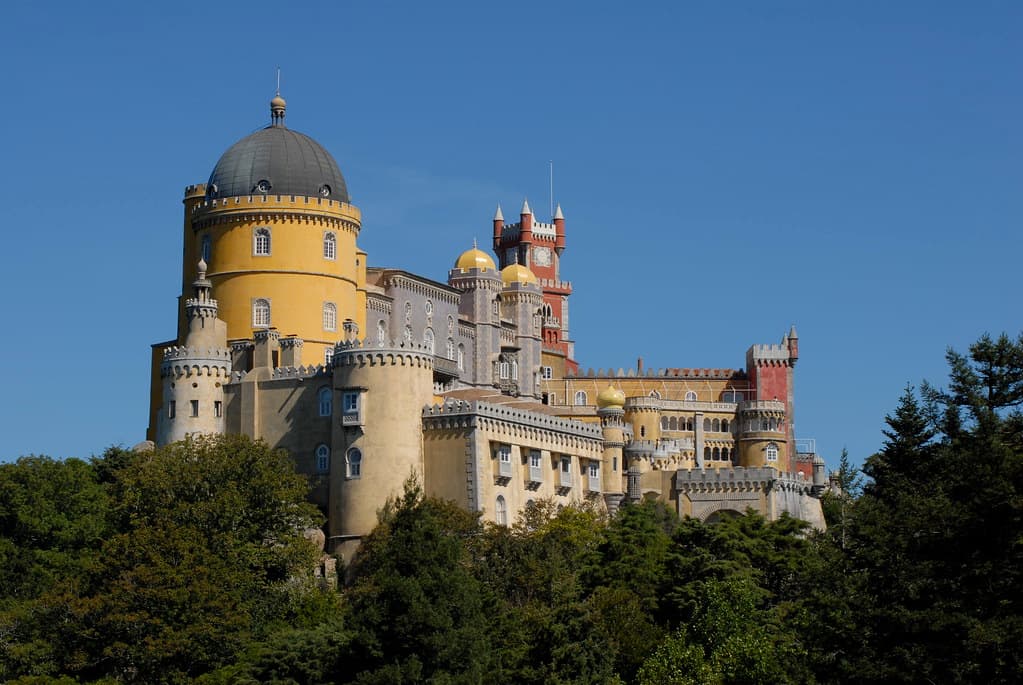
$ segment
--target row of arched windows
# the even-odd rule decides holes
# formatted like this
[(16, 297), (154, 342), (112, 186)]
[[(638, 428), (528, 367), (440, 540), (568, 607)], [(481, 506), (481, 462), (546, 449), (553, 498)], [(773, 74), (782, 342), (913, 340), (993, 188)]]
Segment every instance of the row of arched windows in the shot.
[[(661, 417), (661, 429), (667, 431), (694, 431), (694, 422), (692, 417)], [(728, 419), (716, 419), (705, 418), (703, 422), (703, 430), (709, 432), (728, 432), (731, 425)]]
[(704, 461), (731, 461), (732, 463), (736, 463), (736, 457), (737, 453), (735, 448), (704, 447)]
[[(267, 328), (271, 326), (271, 301), (267, 298), (257, 298), (253, 300), (252, 309), (252, 328)], [(333, 332), (337, 330), (337, 308), (335, 304), (331, 302), (327, 302), (323, 304), (322, 313), (322, 324), (325, 331)]]
[(784, 420), (772, 417), (765, 417), (759, 418), (755, 417), (747, 420), (746, 425), (746, 430), (752, 432), (763, 431), (784, 432)]
[[(253, 230), (253, 256), (271, 256), (272, 244), (272, 236), (270, 227), (258, 227)], [(323, 258), (330, 260), (335, 260), (337, 255), (337, 241), (335, 232), (324, 232), (322, 247)], [(211, 249), (210, 236), (205, 234), (202, 239), (202, 256), (208, 262), (210, 258)]]

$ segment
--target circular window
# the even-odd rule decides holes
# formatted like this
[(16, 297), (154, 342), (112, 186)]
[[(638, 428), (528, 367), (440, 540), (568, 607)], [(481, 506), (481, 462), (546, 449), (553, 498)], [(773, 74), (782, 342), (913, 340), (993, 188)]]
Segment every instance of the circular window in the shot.
[(261, 193), (265, 193), (269, 192), (271, 188), (271, 184), (267, 180), (263, 179), (263, 180), (258, 181), (255, 187), (255, 190)]
[(331, 193), (331, 189), (329, 185), (324, 184), (319, 187), (319, 193), (321, 197), (329, 197)]

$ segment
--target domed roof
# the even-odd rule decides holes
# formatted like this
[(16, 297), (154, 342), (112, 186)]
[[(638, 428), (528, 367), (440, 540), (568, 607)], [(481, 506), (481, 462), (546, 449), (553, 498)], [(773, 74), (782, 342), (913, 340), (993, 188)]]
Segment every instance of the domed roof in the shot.
[(274, 123), (236, 142), (221, 157), (210, 175), (207, 187), (207, 197), (214, 198), (260, 194), (323, 197), (346, 202), (350, 201), (345, 181), (334, 157), (312, 138), (284, 126), (284, 101), (278, 94), (271, 103)]
[(533, 284), (537, 284), (538, 280), (535, 274), (528, 268), (523, 265), (517, 263), (513, 263), (504, 268), (501, 272), (502, 281), (506, 285), (513, 283)]
[(605, 389), (598, 394), (597, 399), (597, 404), (599, 408), (616, 407), (623, 407), (626, 399), (624, 392), (610, 384)]
[(473, 248), (462, 253), (457, 259), (454, 267), (463, 270), (475, 269), (486, 270), (496, 270), (496, 265), (492, 258), (486, 253), (474, 246)]

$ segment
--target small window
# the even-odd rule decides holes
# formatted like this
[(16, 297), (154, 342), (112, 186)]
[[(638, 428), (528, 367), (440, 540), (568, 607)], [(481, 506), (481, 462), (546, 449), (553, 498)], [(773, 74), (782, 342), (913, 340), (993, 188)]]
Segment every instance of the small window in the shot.
[(214, 418), (221, 418), (223, 415), (223, 405), (222, 401), (216, 400), (214, 403)]
[(190, 417), (199, 417), (199, 400), (190, 400)]
[(510, 376), (510, 365), (506, 362), (499, 362), (499, 378), (502, 380), (507, 380)]
[(431, 300), (427, 299), (424, 306), (427, 318), (432, 318), (433, 314), (433, 305)]
[(769, 443), (765, 450), (765, 456), (767, 462), (778, 462), (779, 451), (777, 445), (773, 443)]
[(541, 370), (543, 379), (551, 379), (553, 376), (552, 367), (548, 366), (543, 366)]
[(211, 259), (211, 238), (209, 234), (204, 234), (201, 240), (201, 258), (208, 264)]
[(266, 328), (270, 327), (271, 317), (270, 301), (266, 299), (255, 299), (253, 303), (252, 323), (254, 328)]
[(646, 435), (646, 427), (644, 426), (640, 426), (640, 437), (645, 437)]
[(664, 430), (669, 430), (670, 423), (668, 417), (662, 417), (661, 420), (661, 429)]
[(590, 461), (588, 465), (589, 473), (590, 478), (594, 478), (598, 477), (599, 473), (599, 464), (595, 461)]
[(336, 304), (329, 302), (323, 304), (322, 318), (323, 320), (323, 329), (326, 331), (336, 331), (337, 311)]
[(406, 325), (403, 334), (403, 338), (406, 343), (410, 343), (412, 339), (412, 328), (410, 325)]
[(712, 429), (715, 433), (720, 431), (720, 420), (715, 418), (712, 423)]
[(264, 227), (255, 229), (254, 234), (253, 254), (256, 256), (269, 256), (271, 253), (271, 233), (269, 228)]
[(324, 366), (329, 368), (332, 364), (332, 361), (334, 353), (334, 347), (329, 346), (324, 349)]
[(577, 391), (575, 394), (574, 404), (577, 406), (583, 406), (587, 405), (587, 394), (583, 391)]
[(412, 306), (410, 302), (406, 302), (404, 307), (404, 311), (405, 319), (406, 324), (410, 324), (412, 319)]
[(511, 463), (511, 447), (507, 445), (502, 445), (497, 449), (499, 461), (503, 463)]
[(330, 451), (328, 446), (324, 444), (320, 444), (316, 449), (316, 469), (318, 473), (327, 473), (329, 470), (329, 461)]
[(427, 328), (424, 332), (424, 336), (423, 341), (427, 351), (431, 354), (435, 353), (434, 352), (435, 346), (435, 338), (434, 333), (432, 328)]
[(567, 456), (563, 456), (561, 459), (561, 471), (566, 474), (571, 472), (571, 458)]
[(661, 396), (659, 392), (655, 390), (654, 390), (649, 393), (649, 397), (656, 399), (661, 399)]
[(336, 260), (336, 235), (332, 232), (328, 232), (324, 234), (323, 249), (323, 255), (325, 259), (332, 260)]
[(530, 468), (539, 468), (541, 465), (541, 452), (538, 450), (531, 450), (529, 458), (530, 460)]
[(693, 391), (687, 391), (685, 394), (684, 401), (689, 402), (695, 402), (697, 399), (697, 394)]
[(495, 520), (498, 525), (507, 526), (508, 520), (506, 499), (500, 494), (496, 499), (495, 514)]
[(387, 326), (384, 320), (380, 319), (377, 323), (377, 342), (382, 345), (386, 342), (387, 334)]
[(703, 429), (706, 433), (711, 431), (711, 422), (709, 418), (705, 418), (703, 422)]
[(361, 478), (361, 467), (362, 455), (359, 449), (354, 447), (349, 449), (346, 455), (347, 473), (348, 478)]
[(324, 417), (329, 417), (332, 413), (332, 390), (328, 387), (323, 387), (318, 392), (318, 398), (319, 416)]
[(728, 432), (729, 430), (729, 421), (726, 419), (722, 419), (721, 424), (721, 428), (720, 428), (722, 432)]
[(459, 344), (457, 350), (457, 366), (460, 371), (464, 371), (465, 363), (465, 348), (463, 344)]
[(172, 419), (176, 418), (176, 402), (172, 400), (168, 402), (167, 413), (167, 418)]
[(342, 397), (343, 401), (343, 412), (346, 414), (358, 413), (359, 392), (345, 392)]
[(447, 359), (454, 360), (455, 358), (455, 345), (454, 341), (450, 338), (448, 338), (446, 344), (446, 351), (445, 355)]
[(613, 472), (617, 472), (618, 470), (618, 459), (616, 455), (612, 460), (612, 468)]

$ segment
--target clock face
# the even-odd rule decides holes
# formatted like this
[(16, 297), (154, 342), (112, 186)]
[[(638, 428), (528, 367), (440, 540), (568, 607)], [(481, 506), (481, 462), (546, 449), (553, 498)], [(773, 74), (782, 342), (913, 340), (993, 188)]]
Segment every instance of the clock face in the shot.
[(537, 266), (551, 266), (551, 248), (538, 246), (533, 248), (533, 257), (534, 261)]

